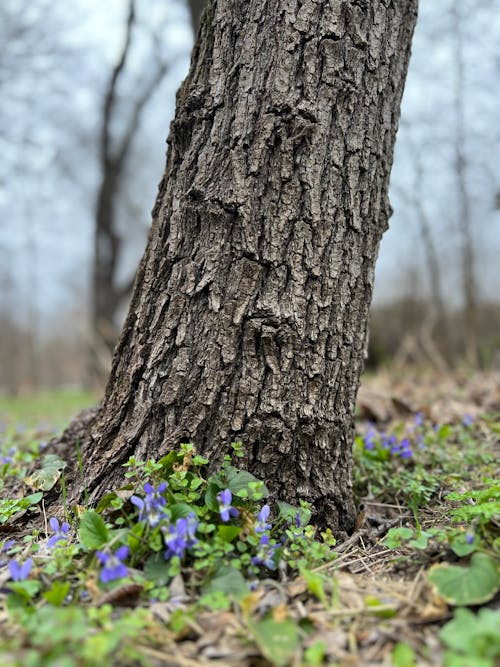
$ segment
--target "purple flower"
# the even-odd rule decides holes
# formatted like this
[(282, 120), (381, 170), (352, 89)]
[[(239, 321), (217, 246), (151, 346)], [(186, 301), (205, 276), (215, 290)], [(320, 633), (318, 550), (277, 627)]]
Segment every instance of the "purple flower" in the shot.
[[(15, 542), (15, 540), (8, 540), (6, 541), (5, 541), (1, 549), (0, 550), (0, 554), (5, 554), (14, 546)], [(4, 557), (0, 558), (0, 567), (2, 567), (6, 565), (7, 561)]]
[(54, 533), (48, 540), (47, 545), (51, 549), (57, 542), (66, 540), (68, 536), (70, 530), (70, 526), (66, 521), (60, 526), (58, 519), (54, 517), (49, 519), (49, 523), (50, 527)]
[(405, 438), (401, 442), (401, 447), (400, 454), (401, 458), (406, 458), (404, 459), (412, 458), (413, 454), (409, 440)]
[(15, 544), (15, 540), (12, 539), (10, 540), (5, 541), (0, 551), (0, 553), (5, 553), (11, 549), (14, 545)]
[(377, 431), (373, 424), (369, 423), (367, 431), (363, 439), (364, 445), (365, 450), (373, 450), (375, 446), (375, 442), (374, 441), (377, 436)]
[(5, 464), (11, 464), (16, 451), (16, 447), (12, 446), (8, 451), (7, 455), (0, 457), (0, 463)]
[(474, 421), (473, 417), (469, 414), (465, 414), (463, 417), (462, 422), (465, 427), (471, 427)]
[(301, 526), (301, 519), (300, 514), (298, 511), (295, 516), (295, 524), (296, 528), (300, 528)]
[(272, 528), (272, 524), (266, 522), (269, 517), (270, 513), (270, 508), (268, 504), (265, 504), (261, 509), (257, 515), (257, 522), (255, 526), (255, 533), (263, 533)]
[(164, 553), (165, 559), (168, 560), (173, 556), (177, 556), (182, 559), (186, 550), (198, 542), (196, 536), (196, 532), (198, 525), (198, 521), (193, 512), (186, 518), (181, 518), (177, 519), (176, 523), (166, 526), (162, 526), (161, 530), (165, 544), (168, 548)]
[(122, 578), (127, 576), (128, 570), (122, 561), (127, 558), (129, 551), (128, 546), (121, 546), (116, 551), (114, 555), (106, 552), (97, 551), (96, 556), (103, 566), (99, 578), (102, 583), (107, 583), (114, 580)]
[(131, 502), (139, 508), (139, 521), (146, 520), (152, 528), (158, 525), (161, 520), (167, 516), (163, 510), (166, 504), (166, 499), (161, 495), (167, 487), (167, 482), (162, 482), (156, 490), (151, 484), (146, 483), (143, 488), (146, 495), (144, 499), (134, 495), (130, 498)]
[(414, 420), (415, 426), (419, 427), (423, 426), (425, 417), (424, 416), (422, 412), (419, 412), (415, 415)]
[(382, 446), (386, 449), (390, 449), (391, 454), (399, 453), (399, 448), (397, 438), (395, 435), (388, 436), (383, 434)]
[(227, 522), (231, 516), (235, 517), (239, 515), (239, 511), (235, 508), (231, 506), (232, 499), (232, 495), (230, 489), (226, 489), (217, 495), (217, 500), (219, 504), (219, 510), (222, 521)]
[(11, 560), (8, 564), (8, 566), (11, 578), (16, 582), (26, 580), (33, 566), (33, 561), (30, 557), (23, 563), (19, 563), (15, 560)]
[(259, 546), (256, 555), (251, 560), (252, 564), (257, 565), (263, 565), (270, 570), (276, 569), (276, 565), (274, 561), (274, 555), (278, 545), (271, 545), (269, 535), (265, 534), (260, 539)]
[(191, 542), (190, 546), (198, 541), (196, 537), (196, 533), (199, 523), (195, 514), (192, 511), (188, 516), (186, 520), (185, 528), (185, 532), (189, 542)]
[(474, 543), (475, 537), (473, 533), (467, 532), (465, 536), (465, 542), (470, 545)]

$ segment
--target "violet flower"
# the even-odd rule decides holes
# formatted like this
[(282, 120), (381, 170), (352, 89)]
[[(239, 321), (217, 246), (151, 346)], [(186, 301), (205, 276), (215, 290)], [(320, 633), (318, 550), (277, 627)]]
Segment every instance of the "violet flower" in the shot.
[(265, 504), (261, 509), (257, 515), (257, 522), (255, 526), (255, 533), (263, 533), (272, 528), (271, 524), (267, 523), (267, 519), (269, 518), (270, 512), (270, 508), (268, 504)]
[(473, 417), (469, 414), (465, 414), (463, 417), (462, 422), (463, 425), (468, 428), (468, 427), (472, 426), (472, 425), (474, 421)]
[(15, 544), (15, 540), (14, 539), (10, 539), (5, 541), (1, 549), (0, 548), (0, 553), (5, 553), (11, 549), (14, 545)]
[(271, 545), (269, 535), (265, 534), (260, 539), (259, 546), (256, 555), (251, 560), (252, 564), (257, 565), (262, 565), (271, 570), (277, 569), (274, 560), (274, 556), (278, 545)]
[(175, 555), (182, 559), (186, 550), (190, 548), (197, 543), (196, 532), (198, 525), (198, 521), (192, 512), (188, 517), (177, 519), (176, 523), (166, 526), (162, 526), (161, 530), (167, 550), (163, 553), (166, 561)]
[(96, 556), (103, 566), (99, 578), (102, 583), (107, 583), (114, 580), (123, 578), (127, 576), (128, 570), (126, 566), (122, 561), (127, 558), (129, 551), (128, 546), (121, 546), (116, 551), (114, 555), (106, 552), (97, 551)]
[(58, 519), (52, 516), (49, 520), (50, 527), (54, 533), (47, 541), (47, 546), (50, 548), (54, 547), (57, 542), (66, 540), (70, 531), (70, 527), (69, 523), (63, 522), (61, 526)]
[(33, 566), (33, 560), (29, 557), (24, 563), (20, 563), (15, 560), (11, 560), (8, 564), (8, 566), (11, 578), (16, 582), (26, 580)]
[(375, 447), (375, 439), (377, 435), (377, 431), (373, 424), (369, 423), (367, 431), (363, 438), (363, 441), (365, 450), (373, 450)]
[(8, 450), (7, 455), (0, 457), (0, 463), (3, 464), (11, 464), (16, 451), (16, 447), (14, 446)]
[(167, 516), (163, 510), (166, 504), (166, 500), (161, 494), (167, 489), (167, 482), (162, 482), (156, 490), (151, 484), (146, 483), (143, 488), (146, 495), (144, 499), (134, 495), (130, 499), (133, 504), (139, 508), (139, 521), (146, 520), (152, 528), (157, 526), (163, 518)]
[(397, 439), (398, 438), (394, 435), (389, 436), (385, 435), (383, 437), (382, 444), (385, 449), (390, 449), (390, 454), (399, 453), (399, 448)]
[(217, 500), (219, 504), (219, 510), (222, 521), (227, 522), (231, 516), (235, 517), (239, 515), (239, 511), (231, 505), (232, 499), (232, 494), (229, 489), (225, 489), (217, 495)]
[(401, 442), (401, 447), (400, 454), (401, 458), (405, 458), (406, 459), (411, 458), (413, 457), (413, 453), (409, 440), (405, 438)]

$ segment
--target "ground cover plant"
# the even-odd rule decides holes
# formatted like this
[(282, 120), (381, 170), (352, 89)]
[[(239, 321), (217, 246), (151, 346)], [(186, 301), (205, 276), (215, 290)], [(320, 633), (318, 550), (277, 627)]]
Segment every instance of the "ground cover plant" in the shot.
[[(440, 398), (428, 405), (413, 395), (414, 409), (396, 409), (383, 421), (361, 401), (355, 444), (355, 492), (359, 508), (358, 527), (353, 536), (333, 536), (328, 530), (320, 534), (310, 522), (311, 513), (306, 501), (295, 507), (270, 500), (265, 483), (238, 466), (243, 447), (236, 442), (216, 473), (207, 475), (204, 460), (190, 442), (158, 461), (129, 460), (125, 467), (126, 484), (107, 493), (95, 507), (64, 505), (64, 513), (53, 517), (48, 501), (55, 493), (65, 499), (65, 463), (55, 453), (44, 453), (55, 423), (60, 427), (74, 407), (90, 405), (93, 397), (32, 399), (0, 404), (2, 427), (0, 456), (0, 664), (15, 667), (55, 666), (252, 664), (295, 665), (435, 665), (493, 667), (500, 656), (498, 599), (500, 547), (500, 488), (497, 465), (500, 416), (495, 401), (496, 379), (491, 393), (474, 401), (460, 384), (455, 384), (455, 412), (439, 421), (433, 411)], [(61, 410), (40, 423), (44, 410), (59, 403)], [(85, 463), (74, 443), (83, 474)]]

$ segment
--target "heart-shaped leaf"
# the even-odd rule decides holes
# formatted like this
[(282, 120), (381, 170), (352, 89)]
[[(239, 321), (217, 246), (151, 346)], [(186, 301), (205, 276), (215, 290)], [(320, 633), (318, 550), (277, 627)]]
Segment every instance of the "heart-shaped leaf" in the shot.
[(44, 456), (42, 463), (42, 467), (33, 473), (30, 477), (26, 479), (26, 483), (34, 489), (39, 490), (48, 491), (53, 488), (59, 479), (66, 465), (66, 463), (59, 456), (52, 454)]
[(429, 570), (428, 577), (438, 594), (449, 604), (460, 606), (482, 604), (492, 599), (500, 588), (500, 575), (498, 563), (491, 557), (483, 553), (475, 553), (471, 559), (470, 565), (466, 567), (442, 564), (435, 565)]
[(282, 621), (277, 621), (272, 618), (268, 618), (258, 622), (248, 619), (247, 624), (262, 652), (267, 659), (274, 665), (281, 667), (289, 664), (297, 650), (300, 643), (299, 632), (297, 624), (291, 619), (286, 619)]
[(248, 585), (241, 572), (237, 569), (229, 565), (222, 565), (216, 572), (214, 576), (203, 588), (203, 593), (206, 594), (220, 591), (237, 599), (240, 599), (249, 593)]
[(88, 549), (97, 549), (109, 541), (109, 532), (101, 516), (96, 511), (87, 511), (82, 515), (80, 523), (80, 539), (83, 545)]

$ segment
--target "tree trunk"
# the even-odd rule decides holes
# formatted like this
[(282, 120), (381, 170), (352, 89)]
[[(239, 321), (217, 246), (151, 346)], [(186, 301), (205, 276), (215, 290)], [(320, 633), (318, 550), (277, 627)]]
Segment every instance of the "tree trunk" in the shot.
[(123, 477), (122, 465), (132, 454), (139, 458), (158, 457), (188, 440), (216, 466), (234, 440), (245, 443), (247, 469), (266, 481), (275, 496), (295, 504), (301, 498), (312, 501), (318, 525), (351, 531), (355, 517), (351, 479), (351, 453), (354, 407), (365, 350), (368, 311), (372, 294), (375, 259), (389, 216), (388, 183), (417, 2), (374, 0), (208, 0), (187, 78), (178, 94), (176, 115), (171, 127), (167, 165), (154, 210), (149, 242), (138, 271), (131, 307), (117, 348), (105, 397), (92, 429), (93, 441), (86, 454), (87, 488), (94, 499)]

